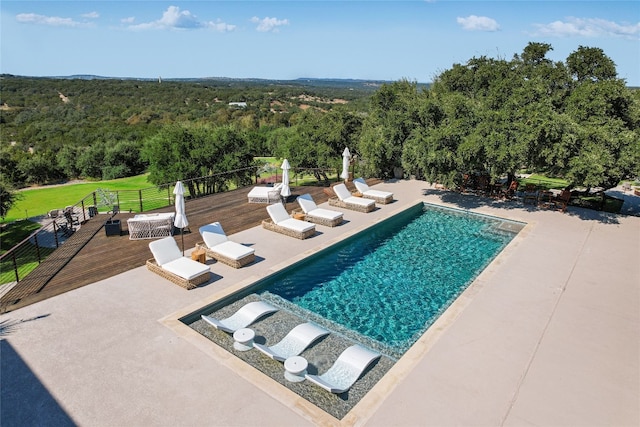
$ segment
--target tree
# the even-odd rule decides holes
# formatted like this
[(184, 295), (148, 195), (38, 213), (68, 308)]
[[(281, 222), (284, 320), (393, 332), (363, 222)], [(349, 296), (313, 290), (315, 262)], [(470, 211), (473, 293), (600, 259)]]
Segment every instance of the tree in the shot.
[(20, 194), (15, 191), (4, 179), (0, 179), (0, 216), (3, 220), (8, 212), (13, 206), (18, 199), (20, 198)]
[(577, 50), (571, 53), (566, 60), (568, 68), (571, 74), (578, 82), (591, 81), (599, 81), (615, 79), (617, 75), (615, 63), (611, 59), (605, 55), (603, 50), (599, 48), (579, 46)]
[[(638, 139), (640, 120), (638, 100), (616, 75), (614, 64), (598, 49), (581, 47), (567, 58), (567, 64), (553, 63), (544, 57), (551, 45), (531, 43), (510, 62), (485, 58), (474, 58), (443, 73), (436, 79), (427, 96), (419, 96), (418, 119), (403, 149), (402, 160), (405, 168), (422, 172), (429, 180), (455, 187), (462, 174), (477, 171), (491, 174), (495, 179), (505, 175), (510, 179), (521, 167), (547, 171), (570, 180), (572, 186), (612, 188), (622, 179), (635, 175), (640, 168), (640, 155)], [(382, 154), (389, 130), (381, 128), (375, 132), (365, 131), (362, 135), (379, 146), (375, 148)]]
[[(249, 169), (253, 164), (252, 155), (249, 151), (244, 134), (232, 126), (222, 126), (212, 127), (205, 125), (167, 125), (156, 135), (145, 141), (142, 150), (142, 156), (149, 164), (149, 181), (156, 185), (168, 184), (181, 180), (185, 181), (191, 195), (197, 196), (223, 190), (226, 184), (226, 179), (216, 178), (215, 173), (239, 169), (245, 169), (236, 173), (236, 177), (242, 185), (248, 183), (252, 174)], [(211, 178), (198, 183), (193, 179), (204, 176), (211, 176)]]
[(418, 94), (417, 84), (404, 80), (390, 84), (384, 84), (370, 99), (370, 111), (362, 125), (362, 132), (358, 144), (357, 151), (360, 155), (366, 172), (384, 178), (393, 177), (394, 168), (402, 166), (402, 159), (403, 145), (415, 127), (417, 118)]

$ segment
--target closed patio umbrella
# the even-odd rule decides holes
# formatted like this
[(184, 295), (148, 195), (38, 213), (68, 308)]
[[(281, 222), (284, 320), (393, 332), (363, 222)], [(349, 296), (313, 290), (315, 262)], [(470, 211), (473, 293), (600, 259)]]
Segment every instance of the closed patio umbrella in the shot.
[(283, 171), (282, 181), (281, 196), (285, 198), (285, 202), (287, 197), (291, 195), (291, 193), (289, 183), (289, 175), (290, 165), (287, 159), (284, 159), (283, 164), (282, 162), (281, 168)]
[(342, 179), (347, 180), (349, 177), (349, 171), (348, 171), (351, 155), (349, 150), (346, 146), (345, 149), (342, 154), (343, 158), (342, 167), (342, 172), (340, 176)]
[(175, 196), (175, 205), (176, 213), (174, 221), (174, 226), (180, 229), (181, 233), (182, 251), (184, 257), (184, 234), (183, 232), (184, 228), (188, 226), (188, 221), (185, 212), (184, 187), (181, 181), (177, 181), (175, 186), (173, 192)]

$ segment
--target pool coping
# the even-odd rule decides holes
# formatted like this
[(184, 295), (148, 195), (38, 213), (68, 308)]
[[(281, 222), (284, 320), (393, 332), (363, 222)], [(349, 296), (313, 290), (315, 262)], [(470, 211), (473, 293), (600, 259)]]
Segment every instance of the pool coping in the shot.
[(369, 223), (356, 227), (325, 242), (308, 249), (270, 268), (262, 275), (253, 275), (237, 283), (186, 306), (157, 320), (177, 335), (263, 391), (307, 420), (323, 425), (350, 426), (363, 424), (373, 416), (390, 393), (410, 374), (420, 361), (472, 301), (474, 296), (488, 283), (496, 267), (515, 250), (518, 245), (535, 227), (535, 221), (528, 222), (504, 216), (481, 215), (522, 223), (525, 225), (498, 254), (475, 278), (420, 337), (390, 369), (342, 419), (337, 419), (330, 414), (218, 345), (191, 328), (181, 320), (206, 307), (214, 304), (252, 286), (257, 282), (340, 242), (420, 204), (426, 204), (475, 214), (479, 213), (466, 209), (453, 208), (445, 204), (426, 202), (424, 198), (418, 198)]

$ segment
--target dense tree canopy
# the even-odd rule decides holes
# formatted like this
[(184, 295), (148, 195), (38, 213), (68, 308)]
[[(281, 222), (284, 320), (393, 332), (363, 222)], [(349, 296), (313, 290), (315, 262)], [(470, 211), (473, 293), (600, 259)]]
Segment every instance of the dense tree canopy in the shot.
[(530, 42), (522, 54), (509, 61), (483, 57), (473, 58), (463, 65), (457, 64), (440, 75), (429, 90), (420, 92), (406, 81), (387, 85), (372, 97), (371, 113), (365, 123), (358, 147), (370, 169), (388, 177), (391, 167), (400, 163), (409, 172), (452, 186), (456, 185), (464, 173), (477, 172), (488, 173), (497, 179), (505, 175), (511, 177), (520, 170), (544, 171), (568, 179), (572, 186), (611, 188), (623, 179), (640, 175), (640, 120), (638, 94), (625, 86), (624, 81), (617, 78), (614, 63), (599, 49), (581, 47), (569, 56), (566, 64), (550, 62), (546, 57), (551, 45)]

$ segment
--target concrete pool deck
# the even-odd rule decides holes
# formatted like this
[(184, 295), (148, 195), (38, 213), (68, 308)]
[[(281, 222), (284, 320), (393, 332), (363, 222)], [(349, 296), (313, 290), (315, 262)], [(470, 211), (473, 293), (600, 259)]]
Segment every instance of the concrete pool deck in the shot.
[[(257, 227), (231, 236), (234, 241), (253, 245), (258, 262), (238, 270), (219, 263), (211, 264), (212, 280), (204, 286), (189, 292), (148, 271), (144, 266), (0, 316), (0, 425), (76, 425), (97, 426), (206, 425), (233, 426), (365, 425), (369, 426), (464, 425), (525, 425), (636, 426), (640, 424), (640, 217), (607, 214), (572, 207), (564, 214), (528, 206), (517, 201), (500, 202), (436, 190), (420, 180), (382, 183), (375, 188), (393, 191), (397, 201), (368, 214), (344, 210), (347, 223), (335, 228), (319, 227), (317, 236), (301, 241)], [(525, 222), (527, 226), (444, 315), (342, 421), (334, 419), (234, 357), (177, 325), (175, 318), (271, 272), (409, 206), (416, 199)]]

